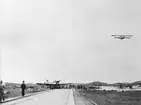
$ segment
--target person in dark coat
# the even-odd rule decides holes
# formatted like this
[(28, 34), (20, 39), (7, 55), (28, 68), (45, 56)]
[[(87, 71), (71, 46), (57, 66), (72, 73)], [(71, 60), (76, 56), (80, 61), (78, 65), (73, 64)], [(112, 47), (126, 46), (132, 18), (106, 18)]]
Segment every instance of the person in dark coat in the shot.
[(23, 81), (23, 83), (21, 85), (22, 92), (22, 96), (26, 95), (25, 94), (26, 84), (25, 86), (25, 81)]

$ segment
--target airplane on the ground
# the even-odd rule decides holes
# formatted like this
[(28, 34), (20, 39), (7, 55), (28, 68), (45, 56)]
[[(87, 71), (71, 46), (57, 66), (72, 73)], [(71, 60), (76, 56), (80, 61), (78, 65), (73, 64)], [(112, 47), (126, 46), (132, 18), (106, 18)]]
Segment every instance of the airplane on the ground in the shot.
[(62, 80), (55, 80), (55, 81), (48, 83), (37, 83), (35, 84), (43, 86), (47, 86), (51, 89), (60, 89), (62, 85), (63, 86), (68, 84), (66, 84), (61, 83), (60, 85), (60, 81)]
[(123, 40), (124, 39), (129, 39), (134, 35), (110, 35), (112, 36), (119, 39)]

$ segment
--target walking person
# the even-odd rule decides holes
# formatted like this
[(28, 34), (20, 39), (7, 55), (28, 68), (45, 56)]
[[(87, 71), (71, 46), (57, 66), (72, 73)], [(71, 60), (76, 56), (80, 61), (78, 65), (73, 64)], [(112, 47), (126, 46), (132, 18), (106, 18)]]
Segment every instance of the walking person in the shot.
[(26, 84), (25, 86), (25, 81), (21, 81), (23, 82), (21, 85), (22, 93), (21, 91), (23, 97), (25, 94)]
[(0, 103), (3, 99), (4, 102), (5, 99), (4, 94), (5, 86), (2, 80), (0, 82)]

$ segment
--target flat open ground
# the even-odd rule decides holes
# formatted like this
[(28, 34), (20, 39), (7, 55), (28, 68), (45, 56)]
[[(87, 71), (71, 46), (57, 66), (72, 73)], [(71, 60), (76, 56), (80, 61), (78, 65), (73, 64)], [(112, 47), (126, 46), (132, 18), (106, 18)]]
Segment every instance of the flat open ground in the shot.
[(92, 90), (86, 90), (88, 91), (80, 90), (74, 90), (74, 97), (76, 105), (141, 105), (141, 91), (136, 91), (124, 92), (108, 91), (94, 90), (96, 91)]
[(71, 89), (58, 89), (54, 90), (46, 91), (40, 94), (35, 95), (28, 97), (23, 98), (16, 100), (4, 103), (1, 104), (3, 105), (141, 105), (141, 91), (137, 91), (123, 92), (110, 91), (92, 90), (75, 90), (74, 88), (73, 93)]
[(57, 90), (53, 90), (45, 92), (44, 92), (41, 94), (39, 94), (32, 96), (24, 98), (9, 102), (3, 103), (1, 104), (4, 105), (74, 105), (72, 98), (73, 98), (73, 94), (71, 90), (67, 89), (69, 90), (65, 89), (55, 89)]

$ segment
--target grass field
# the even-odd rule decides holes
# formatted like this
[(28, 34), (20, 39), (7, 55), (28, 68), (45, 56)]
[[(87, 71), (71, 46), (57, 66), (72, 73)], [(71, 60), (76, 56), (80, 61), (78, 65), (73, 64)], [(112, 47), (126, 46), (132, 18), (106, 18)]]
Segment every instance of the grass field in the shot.
[(87, 91), (81, 90), (76, 90), (75, 92), (81, 96), (78, 97), (82, 97), (86, 99), (91, 99), (89, 100), (93, 101), (99, 105), (141, 105), (141, 91), (129, 91), (123, 92), (109, 91), (93, 90), (85, 90)]
[[(5, 99), (9, 98), (18, 97), (16, 96), (21, 96), (21, 87), (20, 89), (21, 84), (19, 83), (7, 83), (9, 82), (5, 83), (5, 95), (4, 93)], [(30, 83), (27, 83), (26, 86), (27, 87), (25, 91), (25, 96), (27, 94), (31, 94), (37, 92), (43, 91), (47, 89), (46, 88), (39, 85), (34, 84)]]
[[(12, 89), (14, 88), (10, 88), (5, 90), (8, 91), (8, 92), (4, 94), (6, 100), (8, 98), (18, 97), (16, 96), (21, 96), (21, 89), (20, 88)], [(25, 91), (25, 95), (28, 94), (30, 94), (38, 92), (43, 91), (43, 89), (41, 90), (27, 90)]]

